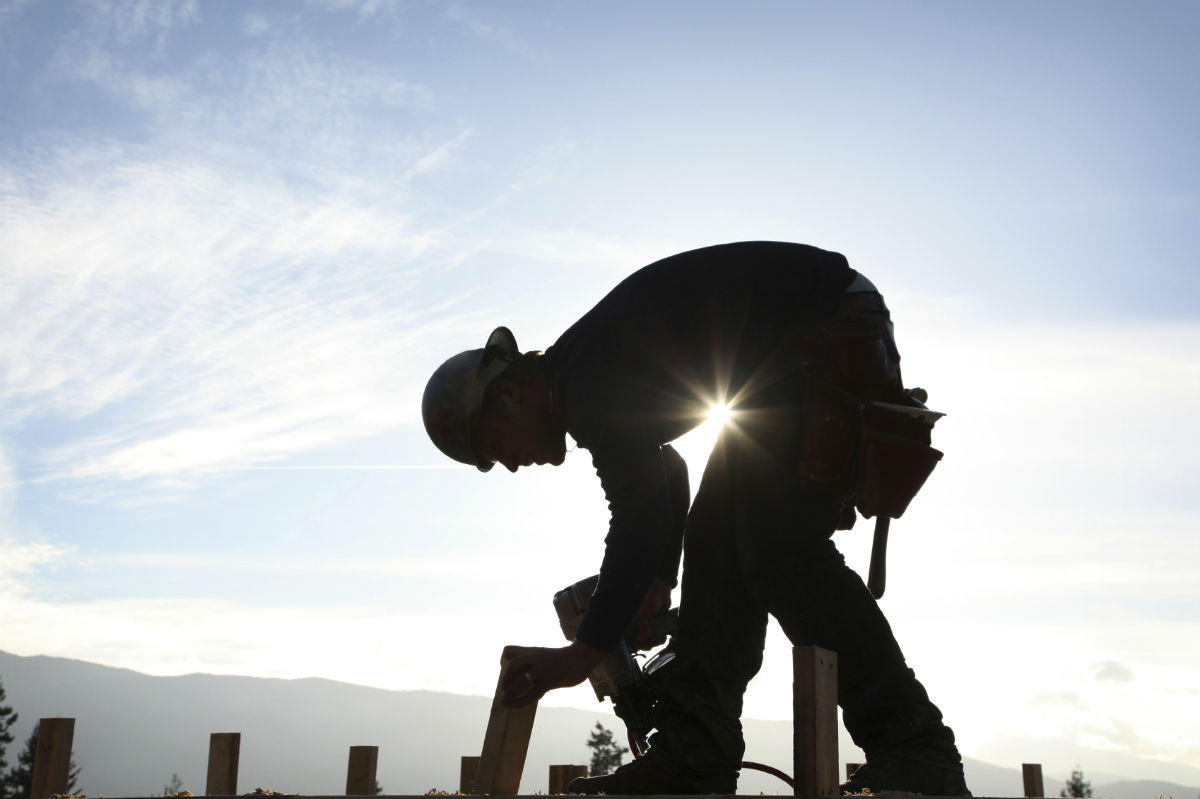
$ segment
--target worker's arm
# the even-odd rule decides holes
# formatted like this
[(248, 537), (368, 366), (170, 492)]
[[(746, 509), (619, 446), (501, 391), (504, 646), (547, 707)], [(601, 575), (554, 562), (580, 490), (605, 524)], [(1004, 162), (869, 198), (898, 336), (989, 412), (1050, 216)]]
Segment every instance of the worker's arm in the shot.
[(678, 572), (682, 551), (685, 526), (691, 500), (690, 486), (686, 462), (672, 446), (666, 444), (661, 447), (661, 452), (670, 502), (671, 520), (670, 534), (657, 576), (673, 588), (678, 584)]
[(677, 577), (687, 516), (689, 510), (691, 497), (686, 463), (673, 447), (663, 444), (661, 451), (670, 501), (671, 525), (666, 546), (657, 575), (653, 580), (634, 619), (635, 634), (632, 641), (638, 649), (648, 649), (666, 643), (666, 634), (650, 635), (649, 622), (671, 608), (671, 591), (678, 583)]
[(593, 461), (609, 504), (611, 518), (598, 583), (576, 635), (577, 640), (603, 652), (612, 651), (646, 602), (657, 579), (667, 591), (656, 590), (653, 595), (669, 601), (669, 583), (661, 576), (672, 528), (672, 506), (662, 452), (658, 443), (619, 441), (598, 442), (592, 446)]

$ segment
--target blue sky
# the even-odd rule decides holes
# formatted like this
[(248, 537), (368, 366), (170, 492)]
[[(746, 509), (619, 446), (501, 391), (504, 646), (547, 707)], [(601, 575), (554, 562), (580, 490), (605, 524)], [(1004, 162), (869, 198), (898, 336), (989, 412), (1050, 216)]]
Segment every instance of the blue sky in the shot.
[[(1193, 3), (767, 3), (103, 2), (0, 2), (0, 650), (81, 658), (165, 674), (198, 670), (280, 676), (318, 675), (390, 687), (490, 693), (503, 644), (555, 642), (551, 593), (597, 568), (605, 529), (605, 507), (585, 452), (559, 469), (483, 476), (443, 461), (420, 430), (417, 398), (434, 366), (506, 323), (524, 348), (542, 347), (640, 264), (689, 248), (742, 239), (796, 240), (840, 251), (882, 288), (892, 308), (909, 383), (929, 387), (946, 460), (894, 533), (886, 613), (969, 754), (1007, 764), (1038, 758), (1060, 772), (1099, 752), (1115, 772), (1200, 779), (1200, 609), (1197, 483), (1200, 208), (1199, 10)], [(773, 631), (766, 664), (747, 699), (748, 715), (784, 718), (790, 689), (785, 642)], [(699, 430), (680, 445), (698, 475), (712, 430)], [(865, 569), (869, 534), (838, 535), (852, 563)], [(585, 687), (559, 693), (552, 701), (592, 707)]]

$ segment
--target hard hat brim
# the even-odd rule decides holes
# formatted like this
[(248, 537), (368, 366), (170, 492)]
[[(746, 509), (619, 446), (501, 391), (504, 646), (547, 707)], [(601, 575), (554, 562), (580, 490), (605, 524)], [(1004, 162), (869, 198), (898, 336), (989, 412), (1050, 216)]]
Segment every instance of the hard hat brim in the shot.
[(501, 326), (492, 331), (482, 349), (469, 350), (449, 358), (436, 370), (427, 383), (422, 401), (422, 414), (427, 433), (439, 450), (455, 461), (475, 466), (482, 472), (490, 471), (494, 463), (481, 460), (475, 450), (475, 437), (487, 386), (501, 374), (519, 353), (515, 338), (508, 328)]

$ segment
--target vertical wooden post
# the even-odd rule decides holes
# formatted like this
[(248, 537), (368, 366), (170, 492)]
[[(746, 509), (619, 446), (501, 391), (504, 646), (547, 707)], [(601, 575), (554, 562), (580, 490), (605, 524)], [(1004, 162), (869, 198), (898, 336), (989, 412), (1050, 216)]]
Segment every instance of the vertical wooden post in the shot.
[(565, 793), (565, 789), (567, 782), (567, 770), (571, 767), (568, 765), (555, 765), (553, 764), (549, 766), (548, 785), (548, 789), (547, 793), (551, 795), (561, 795)]
[(1024, 788), (1024, 797), (1033, 798), (1038, 798), (1045, 797), (1044, 785), (1041, 764), (1022, 763), (1022, 773)]
[(378, 756), (378, 746), (351, 746), (349, 752), (348, 766), (346, 784), (346, 796), (373, 796), (376, 779)]
[(240, 733), (211, 733), (205, 794), (211, 796), (236, 796), (240, 746)]
[(459, 794), (468, 795), (474, 794), (474, 790), (475, 776), (477, 772), (480, 758), (477, 756), (461, 756)]
[(794, 678), (794, 792), (796, 796), (812, 797), (838, 794), (837, 689), (837, 653), (814, 646), (795, 646), (793, 650)]
[(849, 780), (853, 775), (863, 764), (859, 763), (855, 763), (847, 762), (845, 765), (845, 769), (846, 779)]
[(549, 765), (549, 788), (548, 793), (554, 795), (561, 795), (566, 794), (571, 783), (576, 777), (587, 777), (588, 766), (583, 765)]
[[(517, 709), (509, 708), (502, 704), (503, 689), (498, 681), (476, 775), (473, 793), (481, 795), (515, 795), (519, 788), (537, 707), (536, 702)], [(502, 656), (500, 674), (502, 678), (509, 659)]]
[(41, 718), (38, 724), (36, 749), (34, 755), (34, 764), (31, 787), (31, 799), (46, 799), (51, 795), (68, 793), (69, 774), (75, 718), (56, 718)]

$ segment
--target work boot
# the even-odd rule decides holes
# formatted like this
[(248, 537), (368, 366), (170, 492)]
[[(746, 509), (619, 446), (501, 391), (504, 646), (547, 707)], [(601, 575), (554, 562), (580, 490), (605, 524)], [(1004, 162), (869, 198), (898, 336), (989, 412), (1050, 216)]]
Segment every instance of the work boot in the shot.
[(700, 777), (685, 775), (679, 768), (673, 768), (660, 757), (655, 757), (652, 749), (647, 755), (620, 766), (611, 774), (604, 776), (575, 778), (568, 787), (568, 793), (587, 794), (629, 795), (704, 794), (733, 794), (736, 789), (737, 775), (725, 777)]
[(859, 767), (840, 787), (841, 794), (879, 793), (891, 791), (902, 791), (933, 796), (971, 796), (966, 784), (960, 759), (956, 754), (952, 757), (933, 750), (925, 750), (894, 748), (868, 754), (866, 763)]

